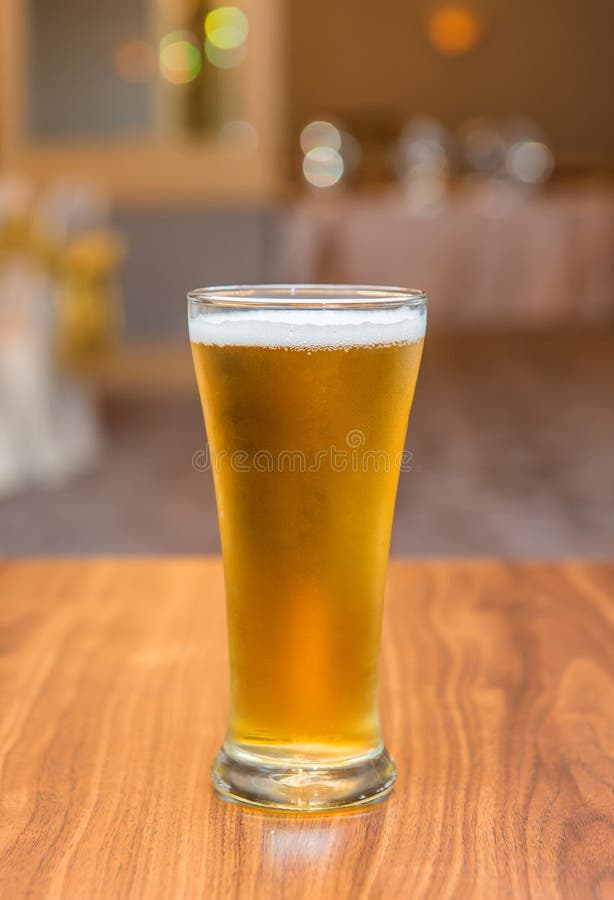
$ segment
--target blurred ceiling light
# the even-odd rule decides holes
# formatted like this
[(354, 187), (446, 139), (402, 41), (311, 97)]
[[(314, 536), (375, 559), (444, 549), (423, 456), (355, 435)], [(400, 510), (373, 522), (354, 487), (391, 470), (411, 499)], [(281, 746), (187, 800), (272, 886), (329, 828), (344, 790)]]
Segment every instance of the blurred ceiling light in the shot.
[(407, 173), (413, 177), (419, 177), (442, 173), (447, 169), (448, 159), (445, 150), (437, 140), (430, 138), (416, 138), (411, 141), (407, 142), (404, 148)]
[(222, 146), (235, 152), (250, 153), (256, 150), (258, 143), (258, 134), (256, 129), (252, 124), (245, 120), (232, 120), (223, 124), (218, 133), (218, 140)]
[(231, 50), (239, 47), (245, 43), (248, 34), (249, 26), (247, 17), (244, 12), (236, 7), (224, 6), (213, 10), (206, 16), (204, 25), (206, 38), (210, 45), (221, 50)]
[(398, 174), (403, 177), (424, 177), (443, 176), (449, 168), (451, 160), (452, 144), (451, 136), (443, 124), (431, 116), (414, 116), (402, 130), (396, 149), (395, 162)]
[(523, 141), (514, 144), (508, 148), (505, 157), (505, 165), (508, 172), (512, 177), (526, 184), (536, 184), (544, 182), (551, 175), (554, 168), (554, 157), (552, 151), (543, 143), (535, 141)]
[(155, 54), (153, 46), (144, 40), (135, 39), (124, 42), (117, 47), (114, 56), (114, 67), (117, 74), (126, 81), (133, 83), (145, 83), (152, 77), (155, 70)]
[(329, 121), (319, 120), (315, 120), (308, 123), (301, 132), (300, 139), (300, 144), (304, 154), (318, 147), (327, 147), (337, 151), (341, 150), (342, 142), (342, 135), (338, 128)]
[(160, 53), (159, 60), (161, 73), (167, 81), (173, 84), (180, 85), (188, 83), (196, 78), (201, 69), (201, 53), (191, 32), (183, 31), (172, 31), (162, 38), (160, 45)]
[(430, 41), (434, 48), (444, 55), (455, 56), (462, 55), (475, 48), (483, 34), (483, 22), (478, 13), (463, 4), (453, 3), (446, 3), (433, 11), (428, 20), (428, 33)]
[(317, 188), (329, 188), (338, 183), (344, 172), (344, 164), (340, 153), (332, 147), (316, 146), (305, 154), (303, 162), (303, 174), (308, 183)]
[(478, 172), (493, 173), (499, 170), (503, 164), (506, 150), (506, 142), (495, 122), (489, 120), (485, 118), (475, 118), (467, 121), (460, 127), (459, 134), (462, 145), (465, 159), (470, 168)]
[(221, 69), (227, 69), (236, 68), (244, 62), (247, 54), (246, 42), (234, 48), (224, 49), (216, 46), (207, 38), (204, 45), (205, 54), (209, 62), (215, 67)]

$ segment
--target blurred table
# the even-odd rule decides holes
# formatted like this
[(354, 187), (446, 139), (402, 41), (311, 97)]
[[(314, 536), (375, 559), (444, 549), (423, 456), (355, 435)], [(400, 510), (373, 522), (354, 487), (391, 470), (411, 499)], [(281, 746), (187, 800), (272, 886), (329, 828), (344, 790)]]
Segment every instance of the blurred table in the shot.
[(436, 203), (418, 203), (403, 198), (400, 187), (388, 194), (324, 196), (298, 203), (286, 216), (280, 228), (277, 276), (280, 281), (324, 282), (358, 284), (392, 284), (426, 289), (429, 294), (431, 327), (521, 327), (536, 328), (564, 325), (590, 325), (614, 322), (614, 194), (606, 188), (560, 189), (530, 195), (502, 184), (487, 183), (455, 190)]
[(216, 559), (177, 558), (145, 561), (6, 561), (0, 565), (0, 896), (14, 900), (27, 897), (263, 898), (512, 897), (605, 897), (613, 887), (614, 861), (614, 564), (394, 563), (391, 567), (383, 643), (382, 704), (386, 740), (398, 763), (399, 781), (388, 802), (354, 813), (300, 817), (245, 810), (216, 799), (209, 784), (208, 768), (225, 729), (228, 681), (221, 564)]

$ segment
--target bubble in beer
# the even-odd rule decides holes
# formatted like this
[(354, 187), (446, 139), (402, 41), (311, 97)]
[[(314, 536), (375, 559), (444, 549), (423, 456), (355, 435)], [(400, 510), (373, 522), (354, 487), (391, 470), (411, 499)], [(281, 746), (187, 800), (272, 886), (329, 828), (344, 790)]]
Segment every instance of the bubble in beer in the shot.
[(257, 310), (234, 310), (229, 313), (221, 310), (193, 316), (189, 320), (190, 340), (194, 343), (220, 346), (231, 345), (240, 346), (281, 347), (288, 349), (348, 348), (391, 343), (420, 341), (425, 335), (426, 315), (424, 308), (401, 307), (364, 310), (364, 311), (335, 309), (295, 310), (290, 311), (265, 309)]

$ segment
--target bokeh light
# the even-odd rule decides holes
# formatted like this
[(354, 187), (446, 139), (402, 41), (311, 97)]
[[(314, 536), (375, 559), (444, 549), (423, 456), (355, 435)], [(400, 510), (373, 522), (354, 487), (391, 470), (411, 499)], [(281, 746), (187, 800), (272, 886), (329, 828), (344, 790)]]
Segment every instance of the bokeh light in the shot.
[(344, 174), (344, 163), (339, 151), (331, 147), (321, 146), (316, 146), (305, 154), (303, 162), (303, 174), (308, 183), (317, 188), (328, 188), (337, 184)]
[(314, 186), (324, 188), (333, 186), (343, 177), (351, 177), (359, 166), (362, 154), (360, 145), (354, 136), (345, 131), (329, 120), (317, 119), (307, 123), (301, 131), (299, 141), (304, 155), (303, 164), (303, 173), (306, 180)]
[(537, 141), (520, 141), (509, 147), (505, 156), (505, 163), (508, 173), (514, 178), (526, 184), (539, 184), (548, 179), (554, 168), (554, 157), (552, 152), (544, 143)]
[(255, 127), (249, 122), (245, 120), (230, 120), (222, 125), (218, 133), (218, 139), (221, 146), (225, 149), (235, 152), (248, 154), (253, 152), (257, 149), (258, 141), (258, 133)]
[(445, 149), (438, 141), (432, 138), (425, 137), (415, 139), (405, 145), (405, 155), (407, 170), (407, 174), (413, 177), (426, 177), (434, 175), (439, 175), (446, 171), (448, 161)]
[(214, 9), (206, 16), (204, 25), (206, 38), (210, 45), (221, 50), (231, 50), (240, 47), (246, 40), (249, 28), (247, 17), (243, 11), (234, 6), (225, 6)]
[(235, 48), (223, 49), (211, 43), (207, 37), (204, 44), (205, 54), (209, 62), (215, 67), (221, 69), (231, 69), (240, 66), (245, 60), (247, 53), (247, 47), (245, 42)]
[(428, 32), (430, 40), (435, 49), (443, 54), (453, 56), (465, 54), (474, 48), (482, 37), (483, 29), (483, 23), (478, 14), (470, 8), (461, 4), (449, 3), (441, 6), (432, 13), (428, 22)]
[(201, 53), (193, 35), (187, 31), (173, 31), (164, 36), (160, 43), (160, 70), (165, 79), (173, 84), (180, 85), (188, 83), (196, 78), (201, 69)]
[(407, 124), (402, 131), (396, 148), (395, 161), (398, 174), (402, 177), (423, 178), (443, 176), (450, 167), (451, 137), (444, 125), (435, 118), (428, 116), (415, 116)]
[(466, 163), (470, 169), (476, 172), (492, 174), (499, 171), (503, 166), (506, 149), (506, 142), (497, 123), (487, 118), (477, 117), (466, 121), (459, 130), (459, 137), (461, 142)]
[(155, 52), (153, 46), (145, 40), (135, 39), (124, 42), (117, 47), (114, 56), (114, 65), (116, 73), (124, 80), (133, 83), (144, 83), (151, 79), (155, 70)]
[(301, 132), (300, 139), (300, 144), (304, 154), (318, 147), (327, 147), (337, 151), (341, 150), (342, 140), (341, 133), (337, 127), (329, 121), (320, 120), (316, 120), (308, 123)]

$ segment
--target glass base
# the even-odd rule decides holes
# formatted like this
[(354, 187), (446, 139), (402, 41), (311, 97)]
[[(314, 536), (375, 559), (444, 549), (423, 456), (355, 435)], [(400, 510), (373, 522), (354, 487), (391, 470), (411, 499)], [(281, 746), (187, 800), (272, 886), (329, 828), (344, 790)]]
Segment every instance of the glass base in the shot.
[(215, 789), (222, 798), (242, 804), (269, 809), (302, 812), (317, 812), (364, 805), (382, 800), (389, 794), (396, 778), (396, 767), (384, 747), (378, 747), (373, 753), (355, 758), (320, 764), (297, 760), (277, 759), (226, 746), (218, 752), (211, 770), (211, 776)]

